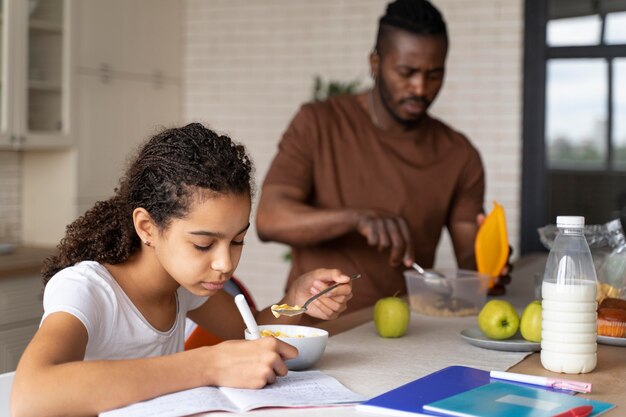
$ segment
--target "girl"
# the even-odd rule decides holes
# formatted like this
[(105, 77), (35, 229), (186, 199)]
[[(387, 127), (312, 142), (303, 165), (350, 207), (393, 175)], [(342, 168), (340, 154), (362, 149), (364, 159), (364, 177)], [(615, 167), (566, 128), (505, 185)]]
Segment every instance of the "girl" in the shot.
[[(256, 341), (230, 340), (214, 346), (183, 351), (185, 316), (224, 339), (242, 339), (245, 327), (232, 297), (222, 290), (238, 264), (249, 223), (251, 204), (251, 162), (243, 147), (197, 123), (161, 132), (149, 140), (139, 152), (111, 199), (99, 203), (69, 226), (56, 256), (48, 260), (44, 267), (44, 315), (39, 329), (22, 356), (14, 380), (11, 405), (13, 416), (70, 415), (93, 414), (164, 394), (203, 385), (259, 388), (288, 373), (284, 360), (297, 356), (297, 349), (274, 338), (262, 338)], [(279, 303), (302, 305), (307, 298), (334, 282), (347, 283), (350, 279), (336, 270), (316, 270), (300, 277)], [(318, 318), (331, 319), (344, 310), (351, 295), (351, 285), (342, 285), (328, 297), (321, 297), (306, 313)], [(258, 322), (299, 323), (299, 317), (275, 319), (267, 308), (255, 314)]]

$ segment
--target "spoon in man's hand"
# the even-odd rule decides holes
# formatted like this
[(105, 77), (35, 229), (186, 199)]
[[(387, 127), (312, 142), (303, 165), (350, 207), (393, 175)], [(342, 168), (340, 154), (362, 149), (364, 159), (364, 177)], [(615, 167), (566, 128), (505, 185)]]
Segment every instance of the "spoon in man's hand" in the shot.
[(413, 262), (412, 266), (418, 273), (424, 277), (424, 283), (432, 289), (438, 293), (443, 295), (448, 296), (452, 294), (453, 290), (445, 275), (435, 270), (431, 270), (427, 271), (423, 269), (420, 265), (415, 262)]
[[(337, 283), (323, 290), (317, 294), (311, 297), (304, 303), (302, 307), (298, 306), (290, 306), (286, 304), (278, 305), (272, 305), (271, 310), (275, 317), (282, 315), (290, 317), (305, 313), (307, 309), (311, 302), (312, 302), (321, 296), (331, 291), (341, 285), (348, 284), (346, 283)], [(361, 277), (362, 275), (358, 274), (350, 277), (350, 282)]]

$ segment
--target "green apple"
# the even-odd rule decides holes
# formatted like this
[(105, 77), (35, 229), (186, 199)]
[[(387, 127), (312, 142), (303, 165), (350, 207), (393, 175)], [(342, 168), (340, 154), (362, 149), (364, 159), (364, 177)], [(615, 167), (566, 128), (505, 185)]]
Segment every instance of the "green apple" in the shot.
[(541, 342), (542, 324), (542, 305), (540, 301), (536, 300), (527, 305), (523, 311), (520, 323), (520, 331), (523, 338), (532, 342)]
[(478, 316), (478, 325), (481, 331), (488, 337), (492, 339), (501, 340), (507, 339), (513, 336), (517, 331), (519, 327), (520, 321), (517, 311), (509, 302), (501, 300), (491, 300), (484, 305)]
[(374, 310), (374, 320), (377, 331), (381, 337), (390, 338), (395, 338), (403, 336), (407, 329), (410, 319), (410, 309), (407, 302), (400, 298), (394, 296), (380, 299), (375, 305)]

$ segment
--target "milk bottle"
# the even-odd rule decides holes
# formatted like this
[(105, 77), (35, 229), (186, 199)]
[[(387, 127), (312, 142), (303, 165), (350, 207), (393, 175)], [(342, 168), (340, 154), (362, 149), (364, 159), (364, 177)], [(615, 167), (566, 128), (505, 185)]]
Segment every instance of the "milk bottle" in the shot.
[(557, 216), (557, 226), (559, 231), (547, 260), (542, 287), (542, 321), (541, 364), (549, 371), (565, 373), (587, 373), (595, 368), (597, 361), (597, 331), (596, 274), (589, 247), (583, 233), (584, 229), (584, 217), (574, 216)]

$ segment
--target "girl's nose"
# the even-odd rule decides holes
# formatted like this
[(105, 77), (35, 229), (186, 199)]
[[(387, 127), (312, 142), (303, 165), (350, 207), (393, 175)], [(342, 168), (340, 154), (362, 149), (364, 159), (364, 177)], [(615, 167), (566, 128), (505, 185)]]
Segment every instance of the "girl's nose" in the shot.
[(216, 256), (213, 260), (211, 266), (213, 270), (220, 272), (225, 274), (231, 272), (233, 264), (232, 261), (229, 249), (225, 248), (216, 252)]

